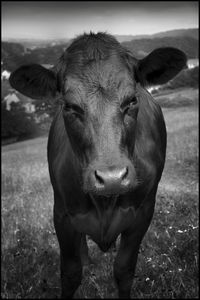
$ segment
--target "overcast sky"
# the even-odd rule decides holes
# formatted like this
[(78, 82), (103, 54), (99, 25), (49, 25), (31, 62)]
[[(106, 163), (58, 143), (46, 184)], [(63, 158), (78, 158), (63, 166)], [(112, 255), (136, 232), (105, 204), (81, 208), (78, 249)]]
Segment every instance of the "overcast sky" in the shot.
[(148, 34), (175, 29), (188, 28), (198, 28), (198, 1), (161, 1), (157, 2), (151, 1), (128, 1), (130, 2), (122, 1), (87, 1), (89, 2), (65, 1), (61, 2), (57, 1), (34, 1), (16, 1), (10, 2), (2, 1), (2, 39), (11, 38), (71, 38), (78, 34), (91, 31), (106, 31), (112, 34), (129, 35)]

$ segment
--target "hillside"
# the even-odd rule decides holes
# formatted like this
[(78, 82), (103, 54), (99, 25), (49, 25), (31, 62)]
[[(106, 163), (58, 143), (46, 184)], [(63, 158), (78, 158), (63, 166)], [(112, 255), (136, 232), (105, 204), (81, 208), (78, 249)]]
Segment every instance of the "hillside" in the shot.
[(121, 44), (131, 51), (136, 58), (141, 58), (143, 57), (152, 51), (157, 48), (164, 47), (174, 47), (179, 49), (185, 52), (188, 58), (197, 58), (198, 56), (198, 40), (191, 37), (184, 36), (182, 37), (167, 37), (148, 39), (133, 40), (128, 42), (124, 42)]
[(52, 39), (26, 39), (28, 38), (22, 39), (11, 38), (7, 40), (4, 42), (15, 43), (19, 43), (24, 46), (24, 48), (28, 49), (43, 48), (57, 45), (64, 44), (70, 41), (66, 38), (56, 40)]
[(153, 38), (171, 37), (190, 37), (198, 40), (199, 32), (198, 28), (195, 28), (191, 29), (182, 29), (172, 30), (164, 32), (157, 33), (152, 35)]
[(149, 34), (141, 35), (115, 35), (116, 39), (121, 43), (127, 41), (145, 39), (150, 39), (168, 37), (190, 37), (196, 39), (198, 39), (198, 36), (199, 32), (197, 28), (194, 28), (190, 29), (182, 29), (172, 30), (164, 32), (160, 32), (155, 34), (147, 35)]
[(19, 44), (21, 43), (6, 42), (2, 42), (1, 50), (2, 58), (3, 59), (4, 59), (10, 56), (18, 55), (22, 55), (24, 53), (24, 49), (23, 45)]
[[(155, 34), (151, 34), (131, 35), (114, 35), (117, 40), (121, 43), (127, 41), (142, 39), (150, 39), (166, 37), (185, 37), (187, 36), (196, 39), (198, 39), (198, 35), (199, 33), (198, 28), (193, 28), (189, 29), (180, 29), (167, 31), (163, 32), (159, 32)], [(59, 40), (49, 39), (42, 40), (40, 39), (26, 39), (28, 38), (22, 39), (10, 38), (6, 40), (4, 40), (4, 42), (15, 43), (19, 43), (25, 47), (26, 48), (30, 48), (30, 49), (47, 47), (56, 45), (60, 44), (64, 44), (69, 43), (71, 39), (67, 38), (57, 39)]]
[[(192, 105), (188, 107), (164, 108), (163, 112), (167, 128), (168, 138), (165, 168), (158, 189), (155, 211), (151, 225), (141, 245), (137, 265), (135, 281), (132, 288), (131, 299), (197, 299), (199, 282), (198, 247), (199, 204), (198, 181), (198, 108)], [(1, 262), (1, 276), (2, 284), (1, 295), (2, 299), (56, 299), (60, 293), (59, 247), (53, 224), (53, 191), (50, 183), (46, 156), (47, 138), (39, 138), (2, 147), (2, 198), (1, 213), (2, 217)], [(82, 283), (75, 298), (84, 299), (114, 299), (118, 296), (113, 277), (113, 263), (117, 252), (113, 249), (106, 253), (101, 252), (95, 243), (88, 239), (89, 253), (92, 262), (88, 268), (84, 268)], [(117, 251), (119, 246), (119, 238), (117, 244)]]
[(63, 52), (63, 51), (67, 46), (66, 42), (65, 44), (44, 47), (38, 48), (25, 50), (23, 46), (21, 44), (15, 43), (2, 42), (2, 52), (3, 70), (7, 70), (11, 72), (15, 70), (18, 67), (22, 65), (35, 63), (42, 64), (50, 64), (54, 65)]
[[(180, 49), (185, 52), (188, 58), (198, 58), (198, 29), (189, 29), (187, 30), (176, 30), (158, 33), (150, 36), (146, 35), (141, 36), (116, 36), (120, 42), (121, 39), (123, 45), (131, 51), (136, 58), (141, 58), (143, 57), (156, 48), (163, 47), (175, 47)], [(30, 48), (24, 47), (24, 39), (21, 44), (19, 39), (19, 43), (7, 42), (2, 42), (2, 52), (3, 70), (12, 71), (21, 65), (26, 64), (32, 63), (47, 64), (55, 64), (57, 59), (62, 54), (63, 50), (67, 48), (69, 42), (63, 39), (52, 42), (52, 40), (50, 44), (41, 44), (42, 42), (38, 40), (33, 40)], [(126, 38), (132, 40), (124, 41)]]

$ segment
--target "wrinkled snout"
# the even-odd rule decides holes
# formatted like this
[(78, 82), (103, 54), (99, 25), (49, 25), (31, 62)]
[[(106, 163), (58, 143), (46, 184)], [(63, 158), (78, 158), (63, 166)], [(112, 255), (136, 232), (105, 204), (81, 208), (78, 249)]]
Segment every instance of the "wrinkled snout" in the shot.
[(91, 192), (98, 195), (119, 195), (124, 193), (130, 190), (133, 185), (134, 178), (133, 174), (133, 170), (128, 166), (122, 166), (124, 167), (119, 167), (101, 168), (99, 167), (94, 169), (89, 172), (87, 180), (86, 188), (88, 192)]

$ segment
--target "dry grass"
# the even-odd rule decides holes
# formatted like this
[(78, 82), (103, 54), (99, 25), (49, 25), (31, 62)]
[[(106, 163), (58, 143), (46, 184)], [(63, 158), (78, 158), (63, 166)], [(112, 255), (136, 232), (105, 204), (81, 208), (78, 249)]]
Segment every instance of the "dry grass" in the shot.
[[(152, 223), (142, 243), (136, 271), (136, 276), (132, 290), (132, 297), (137, 298), (198, 298), (198, 245), (197, 241), (198, 231), (198, 151), (198, 118), (196, 106), (189, 106), (176, 108), (164, 109), (164, 113), (168, 131), (168, 144), (166, 166), (159, 187), (156, 208)], [(52, 220), (53, 194), (49, 179), (46, 157), (46, 137), (19, 143), (3, 147), (2, 156), (2, 244), (1, 297), (9, 299), (14, 298), (22, 298), (26, 299), (37, 298), (55, 298), (59, 296), (60, 292), (59, 265), (59, 250)], [(117, 291), (114, 284), (112, 273), (112, 264), (116, 253), (113, 251), (103, 254), (92, 241), (88, 240), (90, 248), (90, 254), (94, 262), (90, 269), (86, 269), (82, 283), (77, 293), (80, 298), (117, 298)]]

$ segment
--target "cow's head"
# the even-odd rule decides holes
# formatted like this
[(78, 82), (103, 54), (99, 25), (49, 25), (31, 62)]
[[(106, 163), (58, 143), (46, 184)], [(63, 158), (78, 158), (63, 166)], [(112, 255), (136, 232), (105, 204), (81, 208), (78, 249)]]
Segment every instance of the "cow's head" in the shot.
[(110, 35), (101, 33), (97, 34), (84, 35), (75, 39), (65, 52), (53, 70), (48, 70), (39, 65), (22, 66), (10, 75), (10, 84), (20, 92), (35, 99), (40, 99), (46, 97), (54, 97), (58, 91), (62, 99), (62, 112), (65, 126), (73, 149), (82, 167), (82, 185), (85, 193), (97, 197), (123, 194), (135, 188), (138, 184), (136, 168), (134, 164), (134, 148), (137, 131), (137, 121), (141, 104), (140, 89), (137, 88), (138, 84), (142, 86), (162, 84), (173, 78), (186, 65), (186, 55), (181, 51), (174, 48), (163, 48), (157, 49), (141, 60), (137, 60)]

